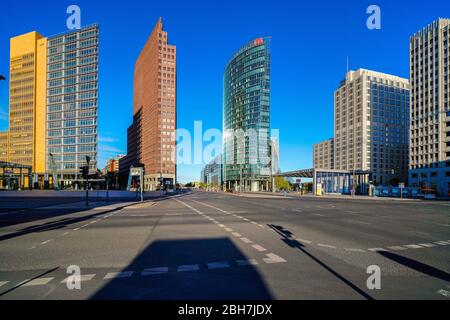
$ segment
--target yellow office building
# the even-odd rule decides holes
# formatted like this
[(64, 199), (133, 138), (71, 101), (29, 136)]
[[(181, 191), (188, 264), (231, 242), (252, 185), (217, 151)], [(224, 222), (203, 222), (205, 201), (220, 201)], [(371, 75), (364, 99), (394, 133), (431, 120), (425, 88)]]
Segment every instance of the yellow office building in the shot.
[(32, 171), (38, 175), (44, 175), (45, 171), (46, 107), (46, 97), (47, 39), (36, 32), (31, 32), (10, 39), (10, 99), (9, 122), (9, 144), (8, 161), (19, 164), (32, 166)]

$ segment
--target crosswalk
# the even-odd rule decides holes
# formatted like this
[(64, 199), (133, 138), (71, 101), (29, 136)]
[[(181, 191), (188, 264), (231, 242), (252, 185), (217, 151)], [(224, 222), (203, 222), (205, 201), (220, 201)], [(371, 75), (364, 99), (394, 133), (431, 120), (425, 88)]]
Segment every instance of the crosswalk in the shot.
[[(110, 271), (110, 272), (82, 274), (79, 277), (80, 282), (85, 283), (93, 280), (106, 281), (110, 281), (118, 279), (135, 279), (141, 277), (159, 276), (166, 274), (197, 272), (202, 272), (231, 269), (236, 269), (263, 264), (269, 265), (283, 263), (287, 261), (276, 254), (270, 253), (265, 255), (262, 259), (245, 259), (205, 262), (207, 263), (186, 264), (174, 266), (166, 266), (146, 268), (139, 270)], [(31, 287), (44, 286), (52, 284), (67, 284), (75, 279), (73, 275), (61, 277), (41, 277), (33, 279), (15, 280), (0, 280), (0, 288), (7, 286), (14, 287)]]

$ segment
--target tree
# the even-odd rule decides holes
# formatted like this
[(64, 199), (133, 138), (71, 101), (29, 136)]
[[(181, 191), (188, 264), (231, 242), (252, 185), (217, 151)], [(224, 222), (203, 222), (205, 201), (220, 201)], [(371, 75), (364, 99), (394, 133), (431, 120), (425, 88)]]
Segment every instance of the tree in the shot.
[(289, 182), (284, 179), (283, 177), (276, 177), (275, 180), (275, 185), (278, 190), (288, 191), (290, 190), (290, 186)]

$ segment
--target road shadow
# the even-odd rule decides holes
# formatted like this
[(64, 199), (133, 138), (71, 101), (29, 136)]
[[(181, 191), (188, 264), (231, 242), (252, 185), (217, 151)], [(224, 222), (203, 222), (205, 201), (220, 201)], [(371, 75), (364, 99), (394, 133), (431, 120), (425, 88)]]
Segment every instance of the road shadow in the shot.
[(268, 224), (269, 228), (275, 231), (279, 235), (281, 236), (281, 240), (288, 245), (293, 248), (297, 248), (298, 249), (309, 257), (341, 281), (362, 297), (368, 300), (374, 300), (374, 298), (361, 289), (346, 278), (333, 269), (328, 265), (312, 254), (307, 251), (305, 246), (297, 240), (293, 238), (293, 233), (281, 226), (272, 224)]
[[(110, 299), (143, 300), (228, 300), (232, 299), (245, 300), (270, 300), (272, 297), (261, 276), (255, 267), (251, 264), (243, 265), (242, 261), (248, 261), (246, 256), (227, 238), (215, 238), (211, 239), (187, 239), (159, 241), (153, 242), (140, 253), (122, 272), (133, 271), (133, 276), (125, 278), (117, 278), (110, 280), (90, 298), (99, 300)], [(151, 268), (168, 268), (162, 274), (143, 275), (141, 271)]]
[(384, 257), (402, 265), (409, 268), (426, 275), (445, 281), (450, 282), (450, 274), (446, 272), (436, 268), (420, 262), (397, 254), (392, 252), (386, 251), (379, 251), (378, 253)]
[[(25, 223), (35, 222), (42, 220), (70, 215), (76, 213), (80, 213), (95, 209), (99, 210), (103, 207), (120, 204), (122, 204), (111, 210), (99, 212), (85, 217), (69, 218), (64, 218), (57, 221), (53, 221), (41, 224), (36, 224), (6, 235), (0, 236), (0, 241), (5, 240), (26, 234), (32, 232), (39, 232), (63, 228), (68, 225), (90, 219), (98, 215), (106, 214), (112, 212), (141, 203), (134, 200), (125, 200), (117, 201), (115, 200), (99, 202), (92, 199), (90, 203), (94, 203), (94, 206), (84, 206), (84, 201), (79, 199), (75, 202), (71, 199), (65, 202), (57, 202), (61, 200), (58, 198), (56, 203), (49, 203), (46, 198), (45, 201), (39, 205), (32, 206), (23, 204), (24, 209), (16, 209), (12, 212), (8, 213), (0, 213), (0, 229), (3, 228)], [(158, 202), (187, 195), (189, 193), (174, 193), (151, 198), (143, 202)], [(21, 200), (25, 203), (36, 200), (29, 198)], [(77, 203), (80, 205), (71, 208), (69, 208)], [(64, 208), (65, 204), (70, 207)]]

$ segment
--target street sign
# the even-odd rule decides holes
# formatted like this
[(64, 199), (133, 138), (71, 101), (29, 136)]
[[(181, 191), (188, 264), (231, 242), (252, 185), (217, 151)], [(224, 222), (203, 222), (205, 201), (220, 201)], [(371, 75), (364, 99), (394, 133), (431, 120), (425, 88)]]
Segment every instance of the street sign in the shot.
[(399, 188), (405, 188), (405, 183), (399, 183)]

